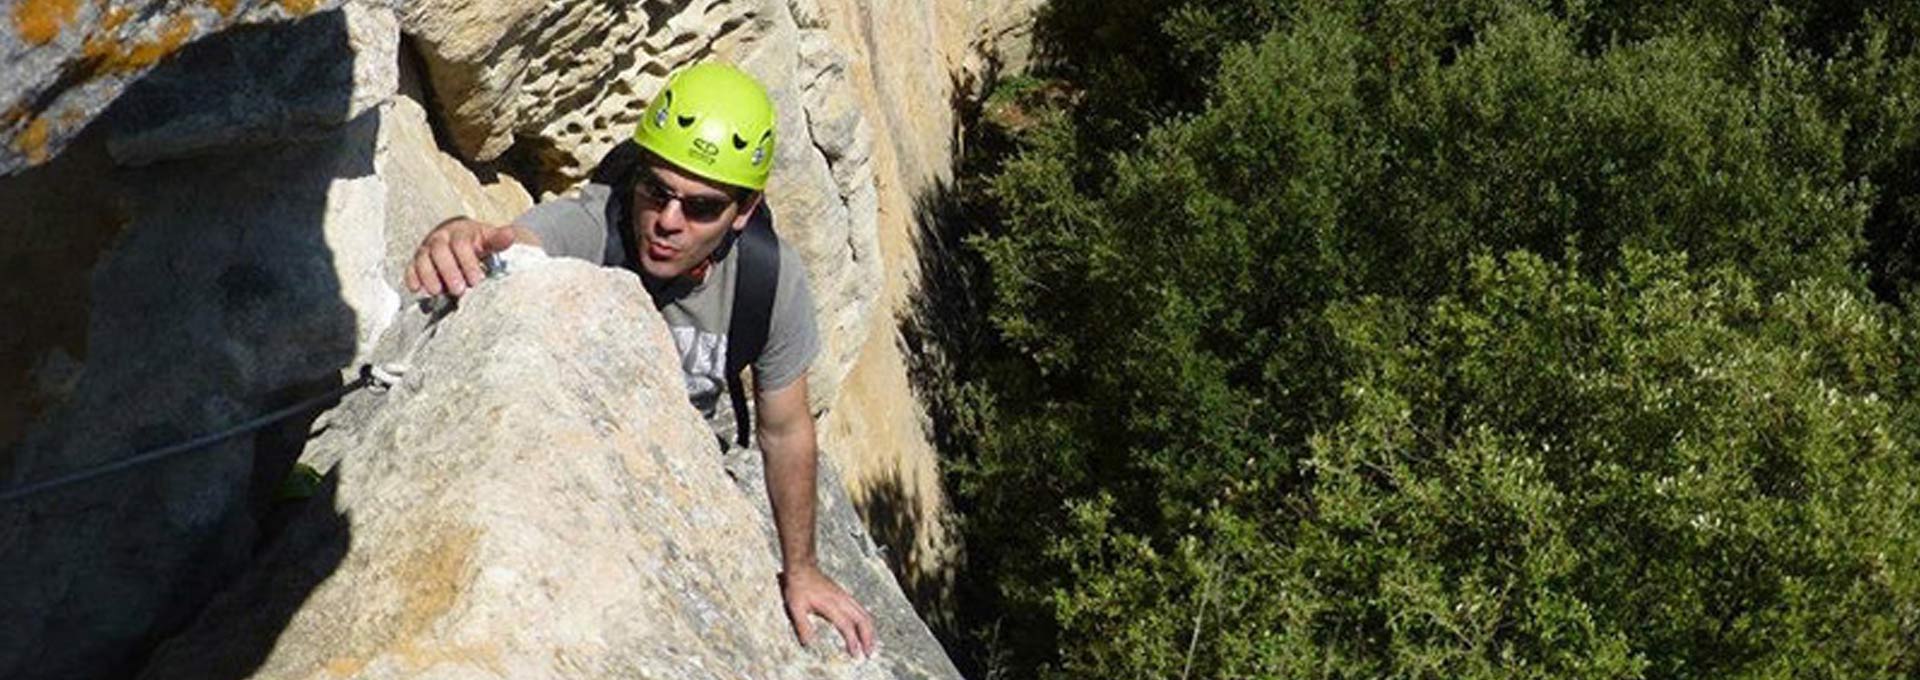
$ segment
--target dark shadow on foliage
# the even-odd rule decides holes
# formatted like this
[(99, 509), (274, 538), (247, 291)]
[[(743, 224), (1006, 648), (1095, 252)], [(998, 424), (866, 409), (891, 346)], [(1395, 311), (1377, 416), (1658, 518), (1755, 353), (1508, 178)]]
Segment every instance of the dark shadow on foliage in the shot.
[[(977, 515), (967, 495), (955, 493), (956, 469), (976, 462), (984, 414), (972, 386), (993, 358), (1007, 352), (989, 321), (990, 301), (985, 261), (967, 243), (969, 238), (990, 233), (1000, 222), (983, 185), (1014, 146), (1006, 130), (982, 120), (984, 101), (1000, 82), (1000, 63), (991, 60), (977, 84), (954, 82), (955, 158), (949, 179), (936, 181), (913, 200), (919, 282), (899, 323), (909, 380), (929, 416), (929, 434), (943, 464), (943, 480), (957, 516)], [(1004, 611), (992, 570), (975, 568), (1007, 558), (1000, 552), (1026, 548), (994, 541), (963, 521), (952, 528), (961, 548), (944, 579), (914, 579), (907, 584), (909, 593), (965, 677), (993, 677), (995, 649), (989, 637), (997, 619), (1014, 614)], [(895, 546), (888, 559), (897, 574), (919, 573), (918, 565), (905, 564), (914, 533), (926, 518), (916, 516), (916, 505), (897, 488), (883, 488), (866, 500), (868, 523), (883, 545)]]

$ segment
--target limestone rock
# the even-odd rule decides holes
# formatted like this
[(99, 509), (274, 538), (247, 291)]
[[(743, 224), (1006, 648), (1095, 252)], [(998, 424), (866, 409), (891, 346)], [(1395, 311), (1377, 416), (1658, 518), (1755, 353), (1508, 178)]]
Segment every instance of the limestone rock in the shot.
[(962, 60), (958, 81), (966, 90), (965, 95), (976, 100), (989, 94), (984, 90), (997, 78), (1026, 71), (1034, 65), (1033, 38), (1034, 17), (1045, 0), (971, 0), (974, 22), (966, 53)]
[(420, 0), (406, 4), (402, 18), (404, 31), (415, 38), (425, 59), (430, 82), (459, 153), (475, 161), (491, 161), (518, 143), (546, 152), (554, 170), (577, 182), (601, 155), (626, 137), (646, 103), (641, 94), (655, 91), (672, 68), (711, 53), (714, 44), (752, 19), (753, 3), (735, 0), (623, 3), (514, 1), (501, 3), (460, 0)]
[(770, 3), (756, 26), (760, 39), (728, 50), (724, 57), (757, 76), (775, 101), (781, 135), (774, 172), (766, 196), (780, 218), (776, 229), (804, 255), (818, 311), (823, 349), (810, 374), (810, 394), (818, 405), (831, 404), (860, 351), (860, 345), (874, 317), (883, 270), (878, 251), (878, 221), (875, 180), (870, 164), (872, 138), (846, 78), (846, 54), (826, 38), (815, 12), (804, 3)]
[(117, 163), (139, 165), (211, 151), (230, 151), (242, 147), (326, 137), (337, 126), (386, 101), (397, 90), (398, 34), (396, 17), (385, 8), (349, 1), (338, 11), (323, 12), (286, 24), (236, 28), (197, 49), (185, 50), (164, 68), (156, 69), (127, 92), (126, 101), (114, 108), (113, 136), (108, 145)]
[[(34, 481), (216, 431), (333, 384), (378, 320), (353, 309), (389, 309), (398, 303), (376, 279), (340, 275), (377, 266), (383, 243), (369, 250), (364, 241), (375, 238), (338, 213), (363, 213), (378, 197), (370, 175), (377, 118), (369, 116), (336, 131), (335, 138), (244, 157), (211, 155), (188, 164), (165, 163), (117, 173), (133, 222), (94, 270), (86, 360), (69, 398), (20, 442), (11, 483)], [(249, 497), (254, 493), (254, 438), (237, 438), (157, 466), (0, 508), (0, 607), (10, 624), (0, 628), (0, 674), (9, 677), (98, 677), (123, 667), (154, 634), (179, 626), (216, 586), (246, 561), (253, 534)]]
[[(2, 444), (6, 486), (37, 481), (230, 427), (341, 383), (370, 351), (401, 305), (398, 265), (433, 223), (466, 210), (485, 192), (475, 178), (453, 172), (433, 145), (423, 111), (393, 96), (398, 23), (377, 6), (353, 6), (294, 22), (250, 27), (195, 43), (129, 93), (74, 147), (78, 151), (4, 182), (0, 219), (24, 240), (3, 244), (8, 257), (51, 251), (78, 271), (19, 279), (22, 301), (74, 298), (91, 303), (72, 306), (86, 330), (79, 338), (8, 338), (9, 350), (40, 357), (27, 387), (47, 407)], [(159, 637), (175, 631), (249, 560), (258, 516), (304, 438), (309, 415), (257, 435), (235, 438), (166, 462), (0, 508), (0, 658), (0, 678), (83, 678), (124, 675)], [(347, 66), (307, 85), (257, 74), (279, 54), (324, 55)], [(292, 110), (354, 116), (305, 118), (301, 135), (268, 141)], [(266, 99), (241, 107), (210, 93), (223, 81)], [(118, 140), (145, 164), (115, 166), (107, 150)], [(193, 100), (213, 104), (203, 119), (191, 113)]]
[(238, 25), (288, 20), (339, 6), (341, 0), (224, 0), (187, 4), (157, 0), (104, 0), (96, 3), (73, 0), (17, 0), (8, 4), (6, 27), (0, 29), (0, 131), (7, 143), (0, 146), (0, 176), (10, 175), (53, 158), (129, 86), (162, 61), (198, 39)]
[(957, 678), (871, 552), (854, 547), (845, 497), (824, 507), (826, 565), (877, 611), (884, 649), (876, 660), (852, 661), (828, 632), (809, 650), (794, 643), (774, 578), (778, 563), (759, 498), (729, 480), (715, 438), (686, 400), (670, 338), (635, 276), (570, 260), (516, 257), (508, 275), (476, 288), (421, 341), (396, 332), (380, 354), (416, 345), (404, 383), (385, 394), (358, 392), (339, 408), (308, 452), (315, 460), (334, 460), (325, 488), (251, 574), (215, 601), (192, 630), (160, 648), (143, 678), (194, 678), (252, 671), (255, 677), (421, 678), (496, 677), (797, 678)]

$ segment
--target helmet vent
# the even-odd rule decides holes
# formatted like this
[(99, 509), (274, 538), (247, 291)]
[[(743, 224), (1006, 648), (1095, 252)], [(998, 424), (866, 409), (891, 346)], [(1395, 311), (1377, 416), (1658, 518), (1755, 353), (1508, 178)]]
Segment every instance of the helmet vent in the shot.
[(746, 149), (748, 142), (737, 134), (733, 134), (732, 139), (733, 145), (736, 150), (742, 150)]
[(692, 116), (683, 115), (677, 117), (677, 121), (680, 127), (685, 128), (691, 127), (696, 121), (696, 117)]
[(662, 100), (661, 104), (654, 117), (654, 123), (655, 127), (665, 127), (673, 101), (673, 92), (670, 88), (662, 92), (661, 96)]

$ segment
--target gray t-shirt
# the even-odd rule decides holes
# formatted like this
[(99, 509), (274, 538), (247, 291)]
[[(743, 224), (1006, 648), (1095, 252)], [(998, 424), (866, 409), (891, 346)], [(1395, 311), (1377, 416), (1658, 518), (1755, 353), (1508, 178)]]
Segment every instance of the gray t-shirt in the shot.
[[(716, 410), (726, 389), (727, 330), (731, 321), (739, 257), (728, 256), (714, 263), (700, 283), (677, 279), (654, 293), (681, 357), (681, 365), (691, 401), (711, 422), (731, 426)], [(513, 221), (539, 235), (544, 250), (551, 255), (577, 258), (638, 272), (634, 258), (614, 221), (608, 208), (612, 188), (592, 182), (576, 195), (551, 200), (536, 206)], [(804, 264), (795, 251), (782, 240), (780, 247), (780, 268), (765, 347), (752, 367), (756, 390), (767, 391), (782, 388), (803, 376), (820, 349)]]

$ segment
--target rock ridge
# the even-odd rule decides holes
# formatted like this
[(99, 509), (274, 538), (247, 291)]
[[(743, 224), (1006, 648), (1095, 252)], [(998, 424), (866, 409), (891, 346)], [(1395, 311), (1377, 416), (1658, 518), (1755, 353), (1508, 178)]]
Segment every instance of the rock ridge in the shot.
[[(537, 254), (516, 258), (511, 276), (481, 285), (434, 329), (401, 384), (386, 394), (358, 393), (331, 414), (306, 456), (331, 462), (324, 491), (238, 585), (218, 597), (192, 629), (159, 648), (143, 679), (221, 676), (399, 678), (457, 677), (840, 678), (958, 678), (900, 593), (841, 493), (822, 505), (823, 564), (875, 611), (884, 650), (873, 660), (852, 661), (828, 626), (810, 650), (793, 641), (774, 578), (778, 568), (756, 466), (735, 456), (733, 481), (712, 433), (684, 397), (670, 338), (634, 276)], [(383, 342), (385, 349), (408, 344), (404, 319)]]

